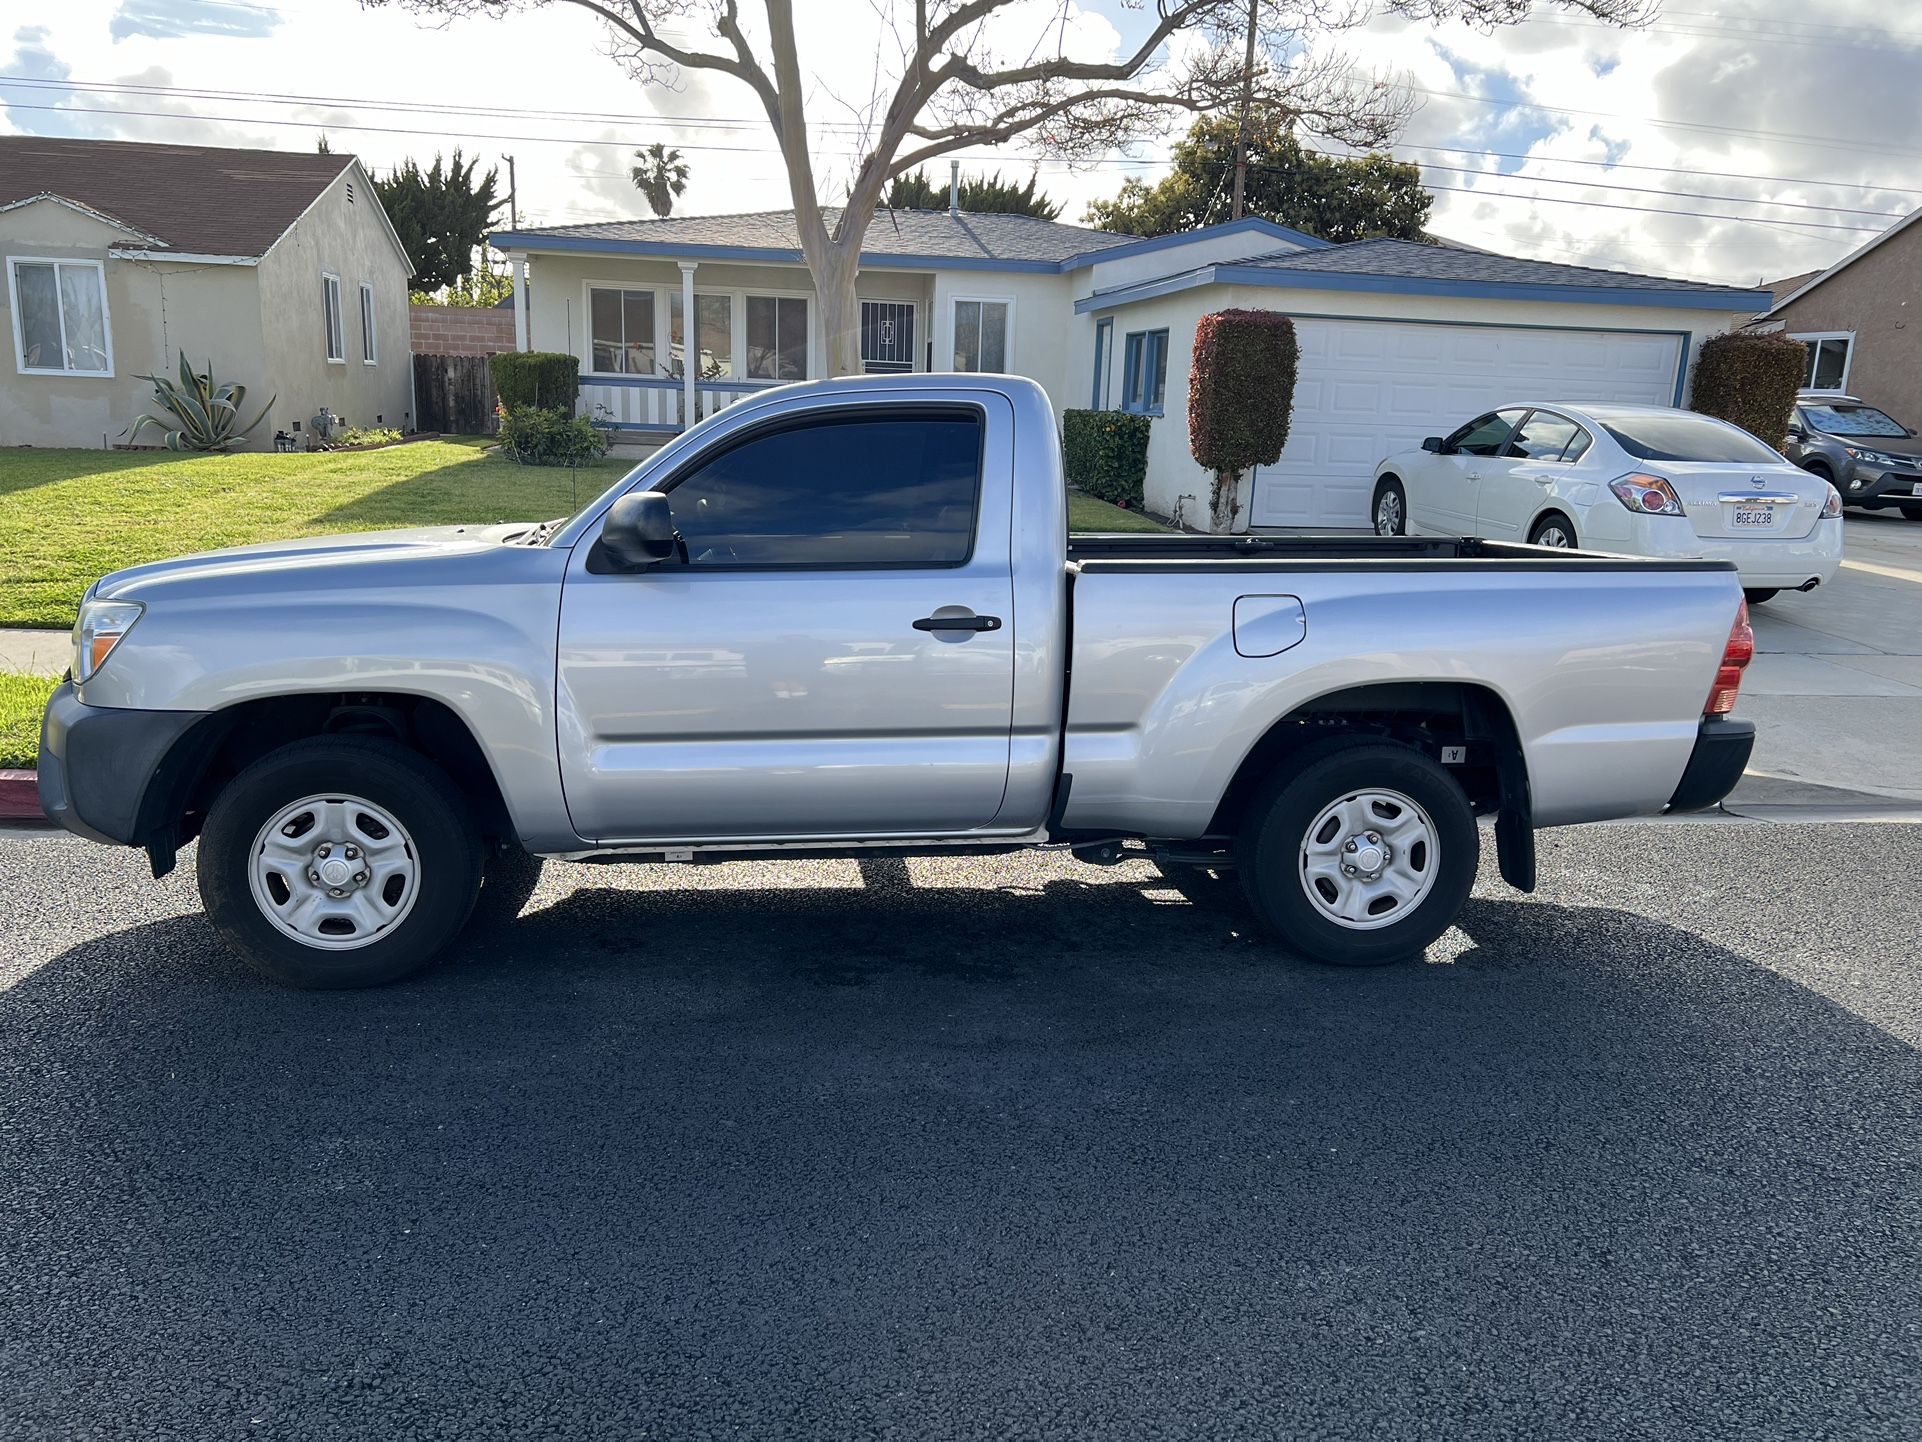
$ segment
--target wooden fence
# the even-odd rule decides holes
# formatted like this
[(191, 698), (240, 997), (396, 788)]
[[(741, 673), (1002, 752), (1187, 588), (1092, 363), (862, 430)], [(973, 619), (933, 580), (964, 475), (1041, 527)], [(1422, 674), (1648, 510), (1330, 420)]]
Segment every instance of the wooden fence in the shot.
[(418, 429), (449, 434), (492, 434), (496, 429), (495, 407), (496, 397), (489, 373), (487, 356), (418, 354), (413, 357)]

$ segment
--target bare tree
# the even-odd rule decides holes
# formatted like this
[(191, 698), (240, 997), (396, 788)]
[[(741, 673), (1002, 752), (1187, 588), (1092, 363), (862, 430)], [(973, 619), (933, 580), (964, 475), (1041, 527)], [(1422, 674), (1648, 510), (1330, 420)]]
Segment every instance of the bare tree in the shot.
[[(1093, 158), (1157, 130), (1167, 120), (1248, 103), (1289, 113), (1302, 131), (1367, 148), (1392, 138), (1414, 109), (1414, 97), (1392, 77), (1364, 74), (1341, 54), (1305, 44), (1387, 13), (1425, 21), (1460, 19), (1489, 28), (1524, 20), (1537, 0), (1256, 0), (1257, 47), (1247, 46), (1249, 0), (1135, 0), (1144, 22), (1122, 55), (1098, 59), (1069, 53), (1076, 0), (871, 0), (884, 30), (873, 94), (855, 106), (860, 152), (839, 206), (823, 203), (804, 105), (810, 83), (797, 49), (795, 0), (766, 0), (744, 21), (741, 0), (361, 0), (445, 16), (498, 15), (562, 2), (590, 11), (606, 24), (613, 57), (642, 83), (672, 85), (686, 72), (708, 72), (734, 79), (760, 105), (785, 161), (800, 244), (818, 294), (831, 374), (860, 369), (855, 279), (865, 234), (889, 181), (946, 154), (1025, 138), (1048, 154), (1072, 160)], [(1555, 5), (1619, 24), (1641, 23), (1656, 0), (1551, 0)]]

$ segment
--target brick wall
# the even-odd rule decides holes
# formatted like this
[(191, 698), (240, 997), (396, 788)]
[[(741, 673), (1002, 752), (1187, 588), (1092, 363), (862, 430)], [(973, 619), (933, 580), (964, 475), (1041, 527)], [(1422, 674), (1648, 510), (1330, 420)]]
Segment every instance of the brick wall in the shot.
[(487, 355), (516, 349), (514, 315), (512, 309), (411, 304), (410, 309), (411, 351), (417, 355)]

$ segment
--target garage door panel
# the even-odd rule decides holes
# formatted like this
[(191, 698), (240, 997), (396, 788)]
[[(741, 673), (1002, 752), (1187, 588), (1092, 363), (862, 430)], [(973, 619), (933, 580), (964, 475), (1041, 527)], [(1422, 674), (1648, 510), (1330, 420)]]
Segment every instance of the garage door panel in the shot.
[(1658, 334), (1306, 319), (1296, 321), (1302, 359), (1288, 444), (1278, 464), (1255, 470), (1251, 523), (1258, 526), (1365, 527), (1376, 462), (1390, 453), (1416, 446), (1424, 436), (1445, 433), (1483, 411), (1529, 397), (1670, 404), (1681, 354), (1682, 337)]

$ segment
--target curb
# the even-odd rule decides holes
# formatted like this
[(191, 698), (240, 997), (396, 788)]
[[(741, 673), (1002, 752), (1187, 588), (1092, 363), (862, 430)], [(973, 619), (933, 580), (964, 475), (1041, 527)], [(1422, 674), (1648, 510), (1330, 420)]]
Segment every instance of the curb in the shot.
[(30, 770), (0, 769), (0, 822), (17, 825), (51, 825), (42, 808), (37, 787), (37, 772)]

